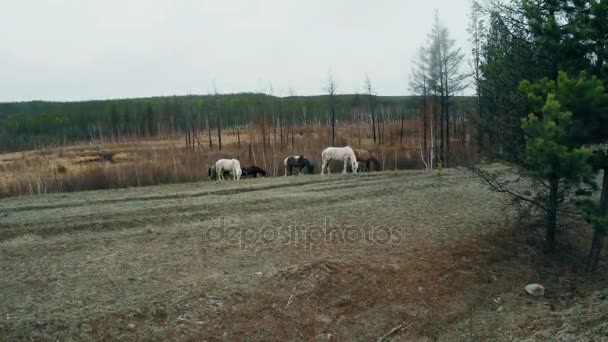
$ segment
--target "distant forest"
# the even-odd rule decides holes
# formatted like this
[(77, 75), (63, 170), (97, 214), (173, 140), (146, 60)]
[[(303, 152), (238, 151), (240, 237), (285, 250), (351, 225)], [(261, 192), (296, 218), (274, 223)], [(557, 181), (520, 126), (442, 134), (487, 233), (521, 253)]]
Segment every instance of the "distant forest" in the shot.
[[(305, 124), (331, 124), (331, 108), (329, 95), (310, 96), (277, 97), (264, 94), (234, 94), (201, 95), (75, 102), (49, 102), (43, 101), (0, 103), (0, 151), (11, 151), (60, 145), (104, 137), (153, 137), (172, 132), (185, 132), (189, 130), (227, 129), (264, 123), (267, 127), (278, 124), (287, 126)], [(336, 122), (369, 121), (375, 115), (386, 119), (411, 118), (417, 115), (423, 98), (415, 96), (379, 96), (363, 94), (349, 95), (335, 95), (333, 101)], [(456, 111), (463, 115), (465, 106), (455, 106)], [(467, 98), (458, 98), (455, 103), (465, 103)]]

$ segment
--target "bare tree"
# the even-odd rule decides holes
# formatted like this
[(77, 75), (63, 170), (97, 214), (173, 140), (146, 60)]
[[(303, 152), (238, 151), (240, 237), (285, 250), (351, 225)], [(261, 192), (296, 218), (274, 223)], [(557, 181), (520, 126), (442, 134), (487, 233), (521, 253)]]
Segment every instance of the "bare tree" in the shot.
[[(366, 73), (364, 83), (364, 92), (366, 93), (368, 102), (368, 109), (370, 113), (371, 117), (372, 127), (372, 134), (374, 143), (378, 143), (376, 132), (377, 120), (375, 112), (375, 92), (372, 84), (368, 74)], [(379, 126), (378, 129), (379, 132)]]
[[(294, 135), (295, 123), (295, 112), (296, 108), (290, 108), (291, 112), (291, 121), (288, 120), (289, 124), (289, 125), (287, 129), (288, 138), (289, 140), (289, 132), (291, 129), (291, 141), (292, 149), (295, 149)], [(295, 98), (296, 94), (293, 88), (289, 88), (289, 96), (293, 98)]]
[(214, 83), (214, 99), (216, 111), (217, 121), (218, 146), (220, 151), (222, 148), (222, 135), (221, 137), (222, 129), (222, 110), (218, 92), (216, 87)]
[(209, 111), (206, 111), (205, 120), (208, 136), (209, 148), (212, 149), (213, 147), (212, 136), (210, 127), (209, 116)]
[(468, 74), (461, 72), (461, 67), (465, 57), (460, 48), (455, 48), (455, 40), (449, 38), (448, 30), (445, 27), (442, 31), (440, 44), (441, 52), (441, 59), (444, 82), (444, 98), (442, 102), (445, 126), (445, 149), (444, 162), (447, 167), (450, 153), (450, 126), (451, 118), (449, 109), (450, 107), (450, 98), (466, 88), (466, 81), (469, 76)]
[(329, 96), (331, 115), (332, 140), (332, 145), (335, 145), (335, 124), (336, 120), (335, 113), (335, 97), (337, 90), (337, 85), (333, 73), (331, 69), (329, 69), (328, 74), (325, 90)]
[(482, 58), (482, 43), (485, 36), (484, 32), (485, 28), (485, 24), (481, 16), (481, 7), (477, 1), (473, 1), (468, 32), (470, 36), (471, 48), (471, 58), (469, 62), (476, 93), (476, 119), (478, 120), (477, 125), (477, 141), (479, 152), (482, 152), (483, 148), (484, 133), (482, 129), (483, 125), (481, 102), (481, 82), (482, 72), (481, 68)]
[(400, 108), (400, 136), (399, 143), (401, 146), (403, 142), (404, 130), (404, 124), (405, 110), (404, 108)]
[(414, 66), (410, 75), (410, 89), (413, 94), (419, 95), (422, 99), (422, 109), (420, 112), (420, 117), (422, 121), (423, 131), (422, 147), (425, 155), (424, 158), (429, 160), (427, 143), (428, 141), (429, 121), (428, 108), (427, 108), (429, 92), (429, 60), (428, 53), (425, 47), (421, 47), (419, 51), (413, 60)]

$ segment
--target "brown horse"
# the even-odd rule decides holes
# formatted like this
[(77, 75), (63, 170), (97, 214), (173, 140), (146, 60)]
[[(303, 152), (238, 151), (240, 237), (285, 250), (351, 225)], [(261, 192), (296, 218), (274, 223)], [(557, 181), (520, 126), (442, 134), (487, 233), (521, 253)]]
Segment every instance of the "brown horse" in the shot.
[(380, 165), (377, 159), (374, 154), (371, 150), (361, 149), (353, 149), (353, 151), (356, 157), (357, 161), (361, 164), (365, 164), (365, 169), (366, 171), (370, 171), (370, 164), (373, 164), (373, 166), (376, 171), (380, 171)]

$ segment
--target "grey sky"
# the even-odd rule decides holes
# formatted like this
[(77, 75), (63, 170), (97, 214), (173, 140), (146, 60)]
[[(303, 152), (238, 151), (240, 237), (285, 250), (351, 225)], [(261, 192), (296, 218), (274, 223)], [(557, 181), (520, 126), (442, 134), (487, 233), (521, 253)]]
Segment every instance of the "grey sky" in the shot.
[(288, 95), (291, 87), (296, 94), (305, 95), (322, 93), (328, 70), (333, 69), (339, 93), (351, 93), (361, 88), (367, 72), (380, 95), (407, 94), (412, 55), (425, 42), (432, 23), (434, 10), (438, 9), (443, 22), (466, 53), (470, 50), (466, 32), (470, 0), (197, 0), (0, 0), (0, 101), (31, 100), (78, 100), (209, 93), (215, 84), (219, 92), (268, 91), (270, 83), (276, 95)]

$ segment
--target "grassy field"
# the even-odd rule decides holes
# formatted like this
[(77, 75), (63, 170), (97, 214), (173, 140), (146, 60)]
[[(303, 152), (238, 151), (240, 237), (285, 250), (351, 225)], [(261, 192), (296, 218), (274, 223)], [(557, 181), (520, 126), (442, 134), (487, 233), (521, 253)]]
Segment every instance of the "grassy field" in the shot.
[[(510, 231), (504, 228), (511, 218), (498, 195), (489, 191), (465, 171), (447, 169), (442, 176), (421, 171), (380, 172), (354, 175), (280, 177), (219, 183), (205, 182), (0, 199), (0, 340), (100, 340), (239, 340), (373, 340), (400, 326), (391, 336), (396, 340), (509, 337), (496, 329), (501, 320), (489, 324), (479, 323), (479, 314), (497, 309), (496, 298), (502, 293), (510, 293), (538, 277), (530, 252), (511, 246)], [(514, 300), (525, 301), (521, 294), (512, 301), (512, 310), (521, 310)]]

